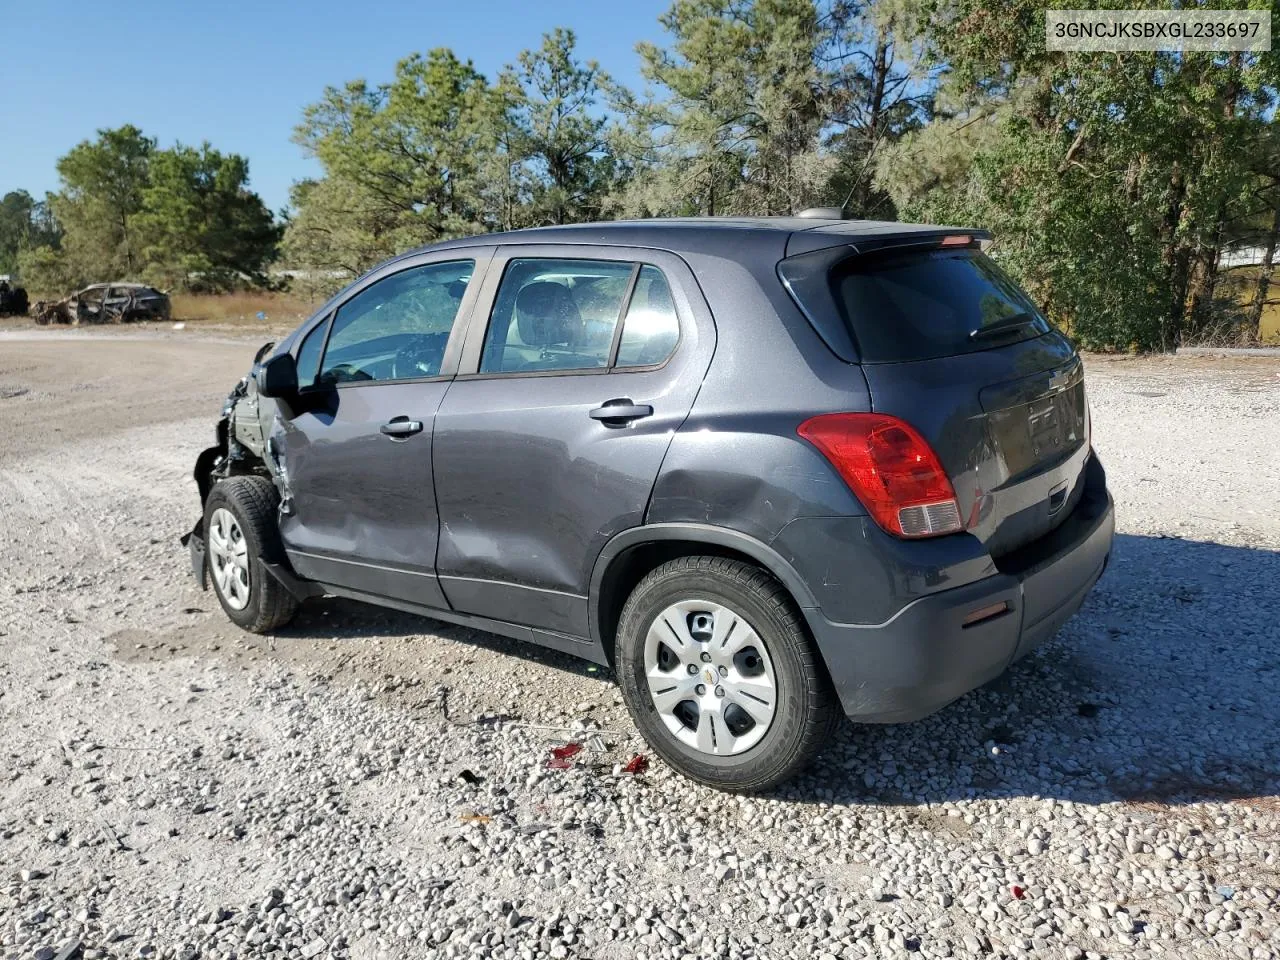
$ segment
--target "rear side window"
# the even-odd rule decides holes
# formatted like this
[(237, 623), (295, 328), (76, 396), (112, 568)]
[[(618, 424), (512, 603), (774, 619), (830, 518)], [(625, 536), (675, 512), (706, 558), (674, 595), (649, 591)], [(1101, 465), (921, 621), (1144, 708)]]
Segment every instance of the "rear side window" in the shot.
[(509, 262), (495, 299), (481, 359), (480, 373), (493, 374), (574, 372), (648, 366), (663, 363), (673, 351), (680, 335), (669, 285), (657, 267), (621, 261), (523, 258)]
[(831, 267), (824, 283), (788, 284), (819, 332), (832, 310), (839, 317), (863, 362), (897, 362), (930, 359), (978, 351), (1040, 336), (1052, 327), (1022, 290), (996, 264), (975, 249), (888, 253), (849, 257)]
[(623, 324), (616, 362), (616, 367), (636, 367), (660, 364), (672, 353), (679, 339), (678, 321), (669, 285), (661, 271), (651, 265), (645, 265), (640, 270)]

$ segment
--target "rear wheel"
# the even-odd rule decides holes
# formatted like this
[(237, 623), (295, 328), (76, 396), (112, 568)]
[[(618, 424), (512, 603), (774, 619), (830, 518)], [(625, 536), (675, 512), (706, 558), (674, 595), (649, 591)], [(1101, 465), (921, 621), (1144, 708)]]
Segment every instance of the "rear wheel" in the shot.
[(245, 476), (226, 479), (215, 484), (206, 501), (205, 524), (206, 564), (219, 602), (227, 616), (240, 627), (253, 633), (267, 633), (289, 622), (296, 613), (298, 602), (279, 582), (264, 571), (258, 560), (277, 562), (284, 556), (275, 519), (278, 496), (273, 485), (266, 478)]
[(730, 791), (750, 792), (768, 790), (802, 770), (829, 739), (839, 716), (828, 680), (790, 597), (772, 577), (758, 568), (726, 558), (700, 556), (677, 559), (654, 569), (636, 588), (625, 605), (618, 627), (617, 662), (624, 699), (644, 738), (669, 765), (698, 782)]

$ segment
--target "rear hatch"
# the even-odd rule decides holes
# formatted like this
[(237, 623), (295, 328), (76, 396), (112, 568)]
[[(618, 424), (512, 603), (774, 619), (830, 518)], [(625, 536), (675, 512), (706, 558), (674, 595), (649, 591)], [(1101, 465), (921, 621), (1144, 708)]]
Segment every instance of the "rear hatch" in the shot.
[(917, 233), (906, 242), (863, 254), (847, 246), (786, 259), (778, 270), (793, 296), (833, 350), (862, 365), (875, 411), (905, 419), (930, 443), (952, 482), (965, 526), (996, 559), (1050, 532), (1068, 516), (1081, 496), (1084, 467), (1089, 457), (1088, 421), (1082, 365), (1070, 343), (1052, 327), (1023, 291), (966, 236), (922, 238)]

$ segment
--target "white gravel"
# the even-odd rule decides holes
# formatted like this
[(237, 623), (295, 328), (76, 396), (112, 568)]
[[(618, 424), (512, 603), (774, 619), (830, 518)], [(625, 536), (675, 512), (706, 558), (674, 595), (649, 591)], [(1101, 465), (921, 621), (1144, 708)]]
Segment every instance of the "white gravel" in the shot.
[[(812, 773), (771, 798), (733, 798), (687, 783), (655, 761), (646, 774), (620, 772), (642, 746), (605, 675), (556, 655), (417, 618), (334, 601), (317, 604), (276, 639), (239, 635), (190, 581), (176, 538), (194, 519), (190, 463), (210, 431), (209, 419), (104, 431), (101, 436), (0, 464), (0, 956), (54, 958), (80, 941), (83, 957), (812, 958), (946, 956), (1275, 958), (1280, 948), (1280, 363), (1092, 360), (1088, 366), (1095, 437), (1117, 499), (1120, 534), (1112, 568), (1062, 635), (995, 683), (914, 726), (845, 728)], [(590, 742), (565, 770), (547, 768), (550, 748), (571, 738)]]

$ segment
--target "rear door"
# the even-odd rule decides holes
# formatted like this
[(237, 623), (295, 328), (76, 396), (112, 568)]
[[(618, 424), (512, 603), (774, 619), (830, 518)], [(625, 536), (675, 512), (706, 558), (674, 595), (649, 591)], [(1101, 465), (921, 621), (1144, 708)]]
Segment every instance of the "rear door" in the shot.
[(618, 531), (642, 523), (655, 479), (672, 437), (689, 413), (714, 349), (714, 326), (689, 269), (680, 258), (665, 252), (606, 247), (524, 246), (502, 248), (490, 268), (458, 374), (438, 412), (433, 458), (441, 534), (437, 564), (442, 590), (455, 609), (579, 638), (588, 637), (587, 596), (590, 571), (605, 542)]
[[(951, 478), (967, 528), (997, 558), (1051, 531), (1070, 513), (1082, 491), (1081, 481), (1090, 450), (1082, 364), (1068, 340), (1052, 327), (1023, 291), (973, 244), (940, 237), (929, 243), (844, 258), (831, 265), (826, 280), (833, 308), (845, 324), (870, 389), (873, 409), (906, 419), (929, 441)], [(825, 309), (810, 301), (807, 313)]]
[(282, 402), (269, 442), (287, 492), (280, 529), (290, 561), (301, 575), (322, 583), (432, 606), (446, 606), (434, 573), (438, 524), (431, 464), (435, 415), (455, 370), (478, 277), (492, 249), (445, 251), (393, 264), (352, 291), (328, 315), (298, 338), (295, 355), (303, 388), (297, 403)]

